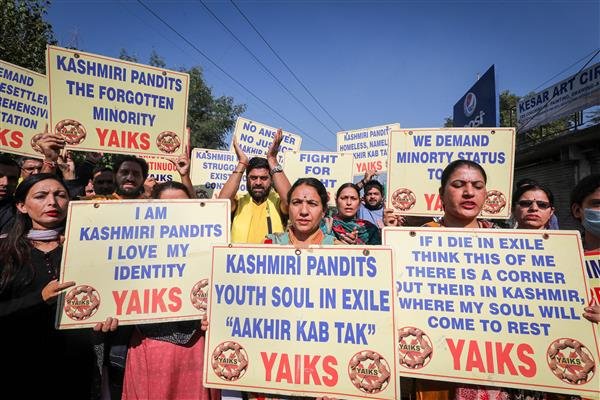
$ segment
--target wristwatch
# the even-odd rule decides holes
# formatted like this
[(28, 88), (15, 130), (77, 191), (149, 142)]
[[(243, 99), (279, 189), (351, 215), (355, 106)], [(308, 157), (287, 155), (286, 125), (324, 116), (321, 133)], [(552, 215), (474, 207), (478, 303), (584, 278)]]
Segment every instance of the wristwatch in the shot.
[(273, 175), (276, 173), (283, 172), (283, 167), (279, 164), (278, 164), (270, 170), (272, 176)]

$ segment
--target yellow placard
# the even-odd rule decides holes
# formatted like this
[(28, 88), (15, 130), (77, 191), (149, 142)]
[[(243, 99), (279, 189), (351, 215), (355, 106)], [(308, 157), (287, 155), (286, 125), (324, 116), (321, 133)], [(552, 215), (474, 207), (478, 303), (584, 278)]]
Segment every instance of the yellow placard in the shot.
[(481, 165), (487, 173), (487, 197), (481, 216), (491, 218), (509, 218), (511, 205), (515, 142), (515, 128), (447, 128), (445, 129), (408, 129), (393, 131), (390, 136), (387, 185), (387, 207), (392, 208), (402, 215), (417, 216), (439, 216), (443, 214), (441, 200), (438, 192), (442, 171), (450, 162), (460, 159), (471, 160)]
[(211, 245), (227, 243), (229, 239), (230, 206), (228, 200), (193, 200), (73, 201), (69, 205), (60, 281), (76, 281), (76, 286), (65, 291), (57, 311), (57, 327), (64, 329), (92, 326), (108, 317), (117, 317), (120, 325), (198, 319), (206, 312)]
[(24, 68), (0, 60), (0, 151), (37, 158), (44, 158), (40, 148), (36, 146), (36, 142), (41, 136), (48, 118), (48, 92), (46, 76)]
[(348, 399), (400, 399), (395, 372), (393, 331), (393, 290), (391, 249), (382, 247), (334, 246), (313, 247), (304, 249), (273, 245), (251, 246), (213, 246), (212, 272), (208, 315), (210, 323), (206, 341), (204, 377), (204, 386), (290, 395), (323, 395)]
[(400, 123), (391, 124), (340, 132), (337, 133), (337, 152), (352, 153), (355, 159), (353, 174), (363, 176), (369, 170), (374, 170), (380, 173), (387, 171), (388, 143), (391, 131), (400, 129)]
[(432, 228), (383, 228), (383, 243), (394, 248), (397, 304), (396, 311), (397, 341), (400, 376), (494, 386), (510, 387), (595, 397), (600, 394), (599, 378), (600, 356), (598, 332), (593, 324), (581, 317), (588, 300), (582, 251), (579, 233), (575, 231), (560, 231)]
[[(234, 152), (233, 143), (234, 137), (237, 137), (239, 146), (249, 158), (256, 156), (266, 157), (267, 151), (272, 142), (275, 135), (278, 129), (258, 122), (238, 117), (236, 123), (230, 147), (230, 151)], [(300, 150), (302, 140), (302, 136), (289, 132), (283, 131), (283, 138), (278, 151), (278, 157), (280, 164), (283, 159), (282, 154), (287, 151), (296, 151)]]
[(308, 177), (313, 177), (319, 179), (324, 185), (329, 195), (329, 200), (328, 204), (331, 206), (336, 206), (335, 196), (339, 187), (345, 183), (352, 182), (354, 178), (352, 174), (354, 161), (352, 154), (345, 153), (309, 151), (289, 151), (284, 153), (284, 164), (286, 176), (292, 184), (299, 178)]
[(181, 177), (177, 170), (176, 165), (174, 164), (166, 158), (149, 156), (143, 155), (137, 155), (147, 161), (147, 163), (149, 168), (148, 175), (153, 177), (158, 183), (172, 181), (181, 182)]
[[(197, 191), (206, 193), (208, 197), (216, 198), (218, 194), (238, 164), (238, 159), (234, 152), (210, 149), (194, 148), (191, 155), (191, 179)], [(238, 193), (246, 193), (246, 176), (244, 172), (238, 189)]]
[(586, 252), (585, 262), (586, 264), (586, 275), (588, 279), (588, 283), (590, 292), (590, 300), (589, 305), (600, 305), (600, 252)]
[(75, 150), (130, 154), (142, 154), (158, 156), (180, 156), (189, 140), (186, 126), (189, 79), (188, 74), (53, 46), (47, 46), (47, 74), (49, 82), (50, 110), (49, 114), (50, 130), (63, 136), (67, 143), (67, 147)]

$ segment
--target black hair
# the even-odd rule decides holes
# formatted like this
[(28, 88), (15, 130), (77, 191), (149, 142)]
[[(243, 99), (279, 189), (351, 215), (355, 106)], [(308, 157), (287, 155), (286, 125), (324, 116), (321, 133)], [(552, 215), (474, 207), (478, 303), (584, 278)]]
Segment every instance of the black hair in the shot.
[(175, 181), (166, 181), (168, 182), (163, 182), (155, 185), (152, 190), (151, 196), (154, 200), (160, 198), (161, 193), (167, 190), (180, 190), (187, 194), (188, 198), (191, 198), (186, 186), (179, 182)]
[[(0, 240), (0, 263), (3, 267), (0, 273), (0, 293), (4, 291), (15, 279), (19, 274), (19, 270), (26, 267), (29, 263), (32, 246), (26, 236), (32, 226), (31, 218), (26, 214), (17, 212), (13, 226), (8, 233), (6, 238)], [(64, 187), (68, 196), (68, 191), (63, 181), (56, 174), (40, 173), (31, 175), (25, 179), (18, 185), (14, 195), (15, 203), (20, 203), (24, 202), (29, 192), (33, 186), (39, 182), (50, 179), (57, 181)], [(24, 276), (22, 284), (27, 285), (33, 280), (35, 272), (33, 266), (29, 265), (29, 271)]]
[(597, 190), (600, 186), (600, 174), (591, 174), (584, 178), (579, 181), (572, 191), (570, 201), (571, 207), (575, 204), (581, 205), (585, 198)]
[(338, 189), (336, 193), (336, 200), (338, 199), (340, 195), (343, 190), (349, 187), (351, 187), (356, 190), (358, 196), (360, 197), (360, 188), (355, 184), (351, 182), (347, 182), (347, 183), (342, 184)]
[(13, 158), (9, 156), (4, 154), (0, 154), (0, 165), (10, 166), (15, 167), (20, 171), (20, 166)]
[(374, 188), (378, 189), (382, 196), (382, 197), (385, 196), (385, 193), (383, 185), (379, 181), (375, 180), (371, 179), (373, 180), (369, 180), (364, 186), (363, 189), (364, 191), (364, 195), (366, 195), (368, 191)]
[(92, 176), (94, 176), (99, 173), (109, 172), (114, 173), (113, 169), (110, 167), (105, 166), (101, 165), (96, 165), (98, 166), (94, 167), (92, 174)]
[(538, 182), (533, 179), (529, 178), (524, 178), (520, 180), (514, 185), (518, 188), (522, 186), (529, 185), (538, 185)]
[(443, 171), (441, 179), (441, 185), (440, 190), (443, 191), (450, 177), (454, 171), (463, 166), (466, 166), (475, 169), (479, 170), (482, 175), (484, 179), (484, 183), (487, 183), (487, 176), (485, 171), (481, 165), (475, 162), (468, 160), (464, 160), (460, 159), (454, 161), (447, 165)]
[(518, 186), (513, 195), (512, 202), (513, 209), (514, 208), (522, 195), (529, 191), (536, 190), (543, 191), (546, 195), (551, 206), (554, 206), (554, 197), (552, 192), (547, 188), (541, 185), (536, 183), (537, 184), (527, 184)]
[(141, 167), (142, 171), (142, 175), (144, 180), (148, 177), (148, 173), (149, 169), (147, 162), (142, 158), (137, 157), (132, 155), (125, 155), (119, 156), (115, 160), (113, 169), (116, 174), (120, 167), (124, 162), (128, 161), (136, 163)]
[(270, 167), (266, 158), (262, 157), (254, 157), (250, 159), (246, 168), (246, 175), (248, 175), (249, 174), (251, 170), (256, 169), (262, 168), (266, 169), (270, 172)]
[(292, 194), (296, 188), (302, 185), (312, 186), (317, 192), (320, 198), (322, 204), (323, 212), (327, 211), (328, 197), (327, 190), (321, 181), (315, 178), (311, 177), (307, 177), (305, 178), (300, 178), (293, 184), (288, 192), (287, 197), (288, 204), (291, 204), (291, 198)]

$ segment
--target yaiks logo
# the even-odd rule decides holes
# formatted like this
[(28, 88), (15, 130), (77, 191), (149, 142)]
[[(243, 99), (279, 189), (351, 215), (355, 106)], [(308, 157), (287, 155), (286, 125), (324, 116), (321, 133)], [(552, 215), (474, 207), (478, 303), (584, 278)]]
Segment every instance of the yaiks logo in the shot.
[(466, 117), (470, 117), (474, 112), (476, 108), (477, 103), (477, 99), (475, 94), (471, 92), (469, 92), (465, 97), (464, 104), (463, 102), (463, 107), (464, 113)]

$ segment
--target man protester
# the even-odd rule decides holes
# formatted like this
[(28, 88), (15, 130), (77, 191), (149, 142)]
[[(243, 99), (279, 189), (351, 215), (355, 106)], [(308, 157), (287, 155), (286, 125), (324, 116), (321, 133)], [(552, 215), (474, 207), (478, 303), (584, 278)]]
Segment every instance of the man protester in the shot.
[(372, 179), (375, 175), (375, 171), (367, 171), (364, 178), (359, 182), (358, 186), (363, 188), (363, 202), (361, 202), (357, 215), (357, 218), (366, 220), (372, 223), (380, 229), (383, 229), (384, 191), (383, 185), (379, 181)]
[[(287, 218), (288, 212), (287, 194), (291, 187), (290, 183), (277, 159), (277, 154), (284, 134), (279, 128), (267, 152), (267, 158), (261, 157), (253, 157), (249, 161), (248, 157), (240, 147), (236, 136), (233, 143), (238, 160), (238, 164), (230, 176), (220, 192), (218, 198), (231, 200), (233, 217), (231, 233), (233, 243), (263, 243), (267, 234), (284, 231), (284, 222)], [(246, 172), (246, 185), (248, 193), (237, 197), (237, 192), (244, 172)]]
[(26, 179), (29, 175), (40, 173), (42, 169), (43, 163), (41, 159), (31, 157), (23, 156), (18, 161), (20, 169), (20, 176), (21, 180)]
[(20, 175), (20, 167), (12, 158), (4, 154), (0, 154), (0, 232), (5, 233), (5, 231), (11, 227), (13, 223), (16, 211), (13, 197)]

